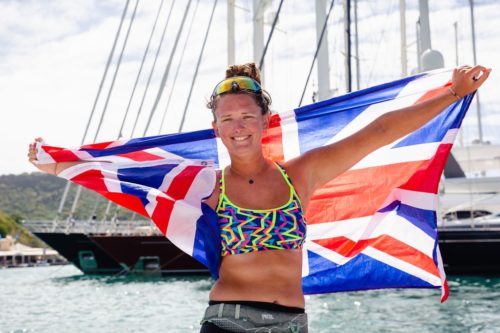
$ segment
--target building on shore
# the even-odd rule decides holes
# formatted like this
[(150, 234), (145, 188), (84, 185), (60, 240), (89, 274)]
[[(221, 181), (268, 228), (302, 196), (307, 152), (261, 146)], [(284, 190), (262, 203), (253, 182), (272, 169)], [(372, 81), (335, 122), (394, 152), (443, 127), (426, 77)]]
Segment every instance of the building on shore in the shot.
[(54, 250), (43, 248), (34, 248), (27, 246), (15, 241), (9, 234), (7, 237), (0, 240), (0, 268), (15, 267), (25, 267), (47, 265), (67, 264), (67, 261)]

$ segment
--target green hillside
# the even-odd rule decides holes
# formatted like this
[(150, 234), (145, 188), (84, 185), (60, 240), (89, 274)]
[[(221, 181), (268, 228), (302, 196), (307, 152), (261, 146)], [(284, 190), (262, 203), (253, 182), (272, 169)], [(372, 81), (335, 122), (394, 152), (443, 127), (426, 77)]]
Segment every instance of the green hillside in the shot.
[[(4, 175), (0, 176), (0, 210), (10, 215), (14, 215), (26, 220), (52, 220), (56, 217), (56, 213), (66, 184), (66, 180), (47, 174), (37, 172), (35, 173), (26, 173), (18, 175)], [(83, 189), (81, 196), (74, 214), (75, 219), (87, 219), (92, 215), (95, 206), (98, 219), (102, 218), (106, 209), (108, 201), (99, 195), (90, 191)], [(60, 218), (65, 219), (68, 215), (76, 193), (77, 185), (72, 185), (69, 192), (63, 211)], [(127, 219), (133, 214), (129, 211), (124, 209), (119, 209), (119, 219)], [(111, 215), (115, 212), (116, 206), (114, 204), (110, 214)]]
[[(52, 220), (56, 217), (56, 213), (66, 184), (66, 180), (46, 174), (37, 172), (17, 175), (0, 175), (0, 233), (14, 235), (19, 232), (21, 242), (28, 244), (35, 244), (36, 242), (22, 226), (22, 220)], [(108, 201), (96, 193), (83, 189), (74, 216), (76, 220), (87, 220), (95, 210), (98, 219), (103, 219)], [(63, 220), (67, 218), (77, 190), (77, 186), (72, 184), (62, 213), (59, 219)], [(118, 213), (118, 219), (130, 219), (132, 212), (119, 208)], [(115, 213), (117, 206), (113, 205), (108, 218)]]
[(18, 216), (10, 216), (0, 210), (0, 236), (5, 237), (9, 234), (14, 237), (19, 236), (19, 242), (34, 247), (43, 247), (42, 242), (32, 236), (20, 223)]

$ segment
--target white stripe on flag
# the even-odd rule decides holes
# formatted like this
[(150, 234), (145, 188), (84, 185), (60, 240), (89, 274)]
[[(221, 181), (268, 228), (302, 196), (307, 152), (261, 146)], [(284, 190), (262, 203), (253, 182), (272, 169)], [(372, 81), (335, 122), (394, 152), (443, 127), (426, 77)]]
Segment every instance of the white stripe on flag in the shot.
[(379, 149), (371, 153), (354, 165), (350, 170), (353, 170), (392, 164), (401, 163), (421, 161), (426, 161), (430, 159), (435, 155), (440, 142), (432, 142), (434, 143), (429, 143), (393, 148), (386, 146)]
[(446, 134), (442, 141), (443, 144), (453, 144), (455, 141), (456, 136), (458, 135), (459, 129), (457, 128), (452, 128), (454, 129), (449, 129)]
[(435, 243), (435, 240), (416, 226), (405, 219), (399, 216), (394, 212), (378, 213), (372, 218), (362, 218), (347, 220), (340, 222), (331, 222), (318, 224), (308, 225), (308, 234), (307, 239), (309, 243), (314, 243), (315, 240), (329, 239), (331, 238), (344, 237), (354, 242), (372, 239), (385, 235), (389, 236), (414, 248), (431, 258)]
[[(309, 224), (307, 232), (307, 238), (311, 240), (343, 236), (353, 240), (361, 239), (362, 230), (366, 229), (373, 217), (371, 216), (364, 216), (345, 220), (325, 222), (321, 223)], [(382, 204), (380, 208), (386, 207), (389, 204), (396, 200), (400, 200), (403, 204), (421, 209), (430, 210), (437, 210), (438, 198), (436, 194), (426, 193), (400, 189), (396, 189), (391, 192), (386, 201)]]
[(194, 244), (196, 233), (196, 223), (198, 219), (202, 214), (201, 207), (201, 203), (202, 199), (208, 197), (214, 190), (216, 178), (214, 168), (204, 168), (196, 176), (186, 195), (185, 200), (177, 200), (172, 211), (166, 232), (166, 236), (177, 246), (190, 255), (193, 255)]
[(420, 268), (409, 263), (394, 257), (386, 253), (371, 247), (369, 247), (362, 251), (362, 253), (388, 265), (396, 268), (409, 274), (417, 277), (429, 283), (434, 286), (441, 286), (441, 281), (439, 277), (428, 272)]
[(396, 211), (393, 211), (385, 213), (377, 213), (372, 220), (362, 236), (361, 239), (371, 239), (386, 235), (387, 235), (416, 249), (431, 258), (432, 256), (435, 244), (435, 240), (430, 236), (419, 228), (401, 216), (397, 215)]
[(339, 265), (344, 264), (351, 260), (351, 258), (342, 256), (342, 255), (336, 252), (322, 246), (314, 242), (308, 242), (307, 244), (306, 251), (310, 251), (323, 257)]
[(300, 155), (300, 148), (298, 130), (298, 126), (296, 120), (294, 111), (290, 111), (279, 115), (281, 118), (282, 136), (282, 140), (284, 156), (285, 161), (290, 160)]
[(218, 160), (219, 162), (218, 169), (222, 169), (229, 165), (230, 163), (230, 159), (229, 154), (221, 139), (217, 136), (216, 140), (218, 155)]
[(437, 210), (438, 206), (438, 197), (436, 194), (432, 193), (414, 191), (403, 189), (397, 188), (392, 190), (386, 201), (382, 204), (381, 208), (385, 207), (396, 200), (400, 200), (403, 204), (417, 208), (427, 210)]

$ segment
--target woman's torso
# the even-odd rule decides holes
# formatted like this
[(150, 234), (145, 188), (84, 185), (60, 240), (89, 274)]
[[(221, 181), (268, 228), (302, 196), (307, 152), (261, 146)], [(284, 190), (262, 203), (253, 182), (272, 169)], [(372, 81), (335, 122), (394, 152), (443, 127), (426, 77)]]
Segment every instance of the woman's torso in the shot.
[[(304, 298), (302, 292), (301, 278), (302, 272), (302, 252), (297, 244), (292, 242), (290, 246), (284, 248), (293, 248), (295, 249), (262, 250), (242, 253), (235, 247), (230, 253), (240, 253), (223, 256), (219, 273), (219, 278), (214, 285), (210, 294), (210, 300), (223, 301), (246, 300), (276, 303), (287, 306), (304, 307)], [(247, 210), (272, 210), (285, 207), (289, 204), (293, 193), (293, 200), (297, 200), (300, 209), (300, 201), (294, 190), (285, 179), (286, 175), (281, 173), (276, 164), (268, 172), (255, 179), (255, 183), (251, 184), (244, 180), (232, 175), (229, 171), (224, 178), (224, 189), (222, 190), (218, 181), (214, 193), (206, 202), (215, 210), (219, 207), (222, 191), (231, 204), (243, 208), (243, 214)], [(298, 224), (302, 229), (306, 226)], [(217, 178), (221, 179), (222, 173)], [(298, 235), (297, 230), (292, 230)], [(296, 223), (304, 223), (302, 220)]]

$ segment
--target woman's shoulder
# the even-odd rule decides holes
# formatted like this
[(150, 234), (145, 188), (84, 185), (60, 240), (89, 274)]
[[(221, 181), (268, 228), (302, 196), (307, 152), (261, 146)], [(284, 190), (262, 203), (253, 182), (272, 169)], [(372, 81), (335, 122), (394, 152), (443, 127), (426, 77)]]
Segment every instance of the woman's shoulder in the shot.
[(220, 182), (222, 175), (222, 170), (216, 170), (216, 179), (215, 186), (212, 193), (208, 198), (204, 200), (205, 203), (213, 209), (215, 210), (217, 206), (218, 203), (221, 190), (220, 187)]
[(303, 208), (307, 207), (311, 193), (309, 184), (307, 176), (308, 170), (305, 170), (299, 159), (294, 159), (280, 164), (287, 174), (296, 192), (299, 196), (302, 202)]

